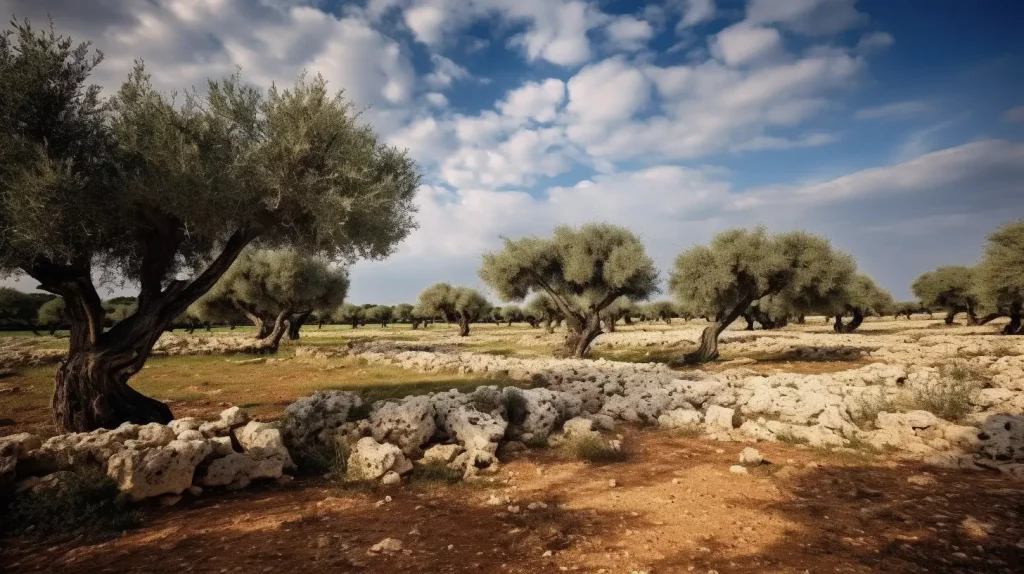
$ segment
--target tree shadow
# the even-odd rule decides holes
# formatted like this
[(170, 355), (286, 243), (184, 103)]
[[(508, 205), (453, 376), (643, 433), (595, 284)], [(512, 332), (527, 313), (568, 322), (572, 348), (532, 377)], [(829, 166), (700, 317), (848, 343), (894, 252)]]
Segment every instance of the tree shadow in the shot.
[[(1019, 572), (1024, 560), (1024, 529), (1020, 520), (1024, 513), (1024, 492), (1019, 483), (997, 473), (945, 471), (919, 465), (903, 464), (894, 467), (876, 466), (827, 466), (800, 470), (798, 474), (777, 481), (777, 487), (789, 498), (784, 502), (764, 504), (763, 513), (792, 524), (777, 541), (751, 549), (743, 540), (718, 541), (719, 547), (703, 553), (677, 552), (652, 565), (655, 572), (699, 571), (738, 572), (825, 572)], [(734, 503), (750, 506), (750, 500), (737, 496)], [(914, 476), (917, 483), (907, 481)]]

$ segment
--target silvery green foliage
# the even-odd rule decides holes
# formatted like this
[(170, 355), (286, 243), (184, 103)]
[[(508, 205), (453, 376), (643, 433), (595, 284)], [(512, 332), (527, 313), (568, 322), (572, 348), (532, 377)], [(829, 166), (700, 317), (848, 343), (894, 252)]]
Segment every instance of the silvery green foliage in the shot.
[(835, 304), (842, 299), (845, 288), (856, 270), (852, 257), (833, 249), (826, 238), (799, 231), (771, 235), (762, 227), (751, 229), (730, 229), (716, 235), (709, 245), (696, 246), (678, 255), (669, 282), (670, 289), (679, 302), (681, 312), (697, 315), (709, 315), (716, 320), (722, 320), (737, 308), (741, 311), (754, 301), (773, 296), (764, 304), (785, 315)]
[(332, 267), (322, 259), (303, 255), (295, 249), (285, 248), (273, 250), (248, 250), (241, 255), (212, 289), (195, 303), (192, 308), (200, 318), (209, 321), (220, 321), (226, 302), (260, 317), (272, 318), (283, 312), (322, 311), (336, 308), (345, 298), (349, 284), (347, 270)]
[(344, 303), (336, 308), (331, 314), (332, 319), (337, 322), (344, 324), (351, 324), (361, 322), (364, 318), (364, 309), (351, 303)]
[(52, 326), (59, 325), (67, 321), (65, 309), (65, 304), (64, 300), (58, 297), (48, 301), (39, 307), (37, 314), (37, 323), (41, 325)]
[(523, 315), (522, 311), (519, 306), (513, 305), (505, 305), (500, 310), (500, 315), (503, 320), (507, 322), (517, 321), (521, 319)]
[(870, 277), (864, 274), (857, 274), (849, 284), (846, 291), (845, 306), (850, 309), (856, 309), (865, 314), (872, 314), (880, 316), (891, 314), (896, 311), (896, 304), (891, 294), (878, 286)]
[(1008, 313), (1014, 305), (1019, 309), (1024, 303), (1024, 220), (1003, 225), (988, 237), (983, 256), (976, 269), (976, 291), (986, 306)]
[(397, 322), (410, 322), (413, 317), (413, 313), (414, 309), (413, 305), (406, 303), (403, 303), (393, 306), (393, 319)]
[(952, 313), (963, 312), (973, 313), (978, 305), (978, 296), (975, 290), (975, 269), (965, 266), (955, 265), (951, 266), (942, 266), (921, 275), (915, 279), (911, 286), (912, 291), (925, 307), (940, 308)]
[(394, 314), (393, 309), (389, 306), (381, 305), (377, 305), (364, 310), (364, 316), (367, 322), (384, 324), (390, 322)]
[(420, 294), (417, 307), (420, 311), (428, 316), (443, 316), (447, 321), (462, 322), (473, 322), (478, 320), (486, 314), (492, 307), (489, 303), (478, 291), (464, 287), (454, 287), (446, 283), (437, 283), (427, 288)]
[(533, 318), (538, 321), (555, 321), (564, 318), (563, 314), (553, 300), (544, 293), (539, 293), (532, 298), (523, 308), (524, 316), (528, 316)]
[(604, 223), (592, 223), (576, 228), (560, 225), (550, 238), (527, 237), (516, 240), (506, 239), (503, 251), (484, 254), (480, 277), (504, 300), (521, 301), (532, 293), (542, 293), (550, 297), (567, 318), (583, 322), (586, 315), (600, 312), (618, 298), (645, 299), (657, 291), (658, 274), (653, 262), (646, 254), (642, 242), (626, 228)]

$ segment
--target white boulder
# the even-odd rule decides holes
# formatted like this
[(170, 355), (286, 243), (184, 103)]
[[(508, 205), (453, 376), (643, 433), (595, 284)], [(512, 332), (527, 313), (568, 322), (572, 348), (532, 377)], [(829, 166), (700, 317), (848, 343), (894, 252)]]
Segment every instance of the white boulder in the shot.
[(393, 471), (400, 475), (404, 474), (412, 470), (412, 465), (399, 448), (389, 443), (379, 443), (371, 437), (365, 437), (356, 442), (347, 461), (347, 468), (348, 476), (353, 479), (371, 481), (381, 479), (388, 471)]
[(117, 482), (119, 489), (131, 499), (136, 500), (168, 494), (179, 494), (192, 484), (196, 467), (212, 450), (210, 445), (205, 441), (185, 441), (175, 440), (164, 446), (141, 450), (124, 449), (111, 456), (107, 464), (107, 474)]

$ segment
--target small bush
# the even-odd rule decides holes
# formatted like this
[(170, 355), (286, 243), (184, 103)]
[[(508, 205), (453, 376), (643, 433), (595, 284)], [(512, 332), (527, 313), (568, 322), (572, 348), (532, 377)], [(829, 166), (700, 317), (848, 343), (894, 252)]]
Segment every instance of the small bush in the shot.
[(455, 484), (461, 482), (462, 478), (462, 474), (459, 470), (451, 468), (445, 463), (440, 461), (433, 461), (428, 463), (415, 465), (410, 478), (410, 482), (419, 482), (436, 483)]
[(580, 437), (575, 437), (566, 442), (566, 446), (575, 458), (589, 462), (599, 463), (620, 462), (625, 460), (629, 457), (624, 450), (614, 448), (600, 436), (582, 436)]
[(977, 384), (969, 380), (943, 379), (916, 389), (913, 396), (912, 408), (928, 411), (943, 419), (951, 421), (958, 421), (971, 412), (971, 400), (977, 391)]
[(502, 401), (509, 424), (515, 426), (520, 426), (526, 418), (527, 414), (527, 403), (522, 391), (516, 388), (507, 388), (502, 396)]
[(12, 534), (32, 533), (45, 536), (80, 531), (95, 534), (105, 531), (114, 532), (138, 527), (141, 522), (141, 513), (132, 507), (129, 500), (120, 493), (116, 483), (97, 468), (80, 468), (69, 472), (60, 487), (22, 494), (8, 503), (6, 511), (0, 513), (0, 530)]
[(524, 440), (522, 441), (528, 448), (533, 449), (545, 449), (549, 447), (548, 437), (534, 435), (528, 440)]
[(955, 360), (950, 363), (939, 365), (939, 372), (941, 377), (955, 383), (973, 383), (985, 380), (985, 375), (982, 369), (969, 363), (970, 362), (959, 360)]
[(878, 414), (882, 412), (897, 412), (900, 406), (880, 387), (876, 393), (862, 393), (856, 408), (853, 413), (853, 421), (861, 427), (872, 424), (876, 419)]
[(775, 434), (777, 440), (780, 442), (791, 445), (807, 444), (810, 442), (807, 438), (793, 434), (791, 431), (784, 431)]
[(372, 413), (372, 403), (364, 401), (357, 405), (351, 407), (347, 415), (348, 422), (355, 422), (368, 419)]
[(294, 450), (295, 462), (302, 471), (312, 474), (323, 475), (329, 475), (330, 478), (337, 479), (343, 478), (347, 472), (347, 463), (350, 453), (350, 446), (342, 440), (335, 440), (328, 444), (323, 444)]

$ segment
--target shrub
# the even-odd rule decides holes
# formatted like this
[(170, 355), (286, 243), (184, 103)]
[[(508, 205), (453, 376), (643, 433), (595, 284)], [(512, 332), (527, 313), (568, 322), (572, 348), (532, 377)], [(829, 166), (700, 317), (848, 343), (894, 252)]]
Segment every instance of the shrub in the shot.
[(624, 450), (613, 448), (609, 443), (599, 436), (593, 435), (585, 436), (575, 437), (566, 442), (566, 446), (570, 452), (575, 458), (589, 462), (598, 463), (620, 462), (626, 459), (628, 456)]
[(872, 424), (876, 419), (878, 414), (882, 412), (895, 412), (899, 410), (897, 403), (880, 387), (876, 393), (862, 393), (857, 404), (857, 407), (852, 414), (853, 421), (857, 424), (862, 427), (866, 424)]
[(95, 534), (105, 531), (114, 532), (138, 527), (141, 522), (141, 513), (132, 507), (128, 499), (120, 493), (117, 484), (98, 468), (86, 467), (69, 472), (59, 486), (21, 495), (8, 504), (5, 512), (0, 513), (0, 530), (13, 534), (31, 533), (45, 536), (80, 531)]
[(549, 445), (548, 438), (543, 436), (533, 435), (530, 439), (521, 441), (529, 448), (532, 449), (543, 449), (548, 448)]
[(938, 381), (925, 385), (915, 390), (913, 397), (913, 408), (928, 411), (943, 419), (951, 421), (958, 421), (971, 412), (971, 400), (977, 390), (977, 384), (970, 380), (950, 378), (943, 378)]
[(526, 400), (521, 390), (514, 388), (507, 388), (502, 396), (502, 401), (507, 419), (510, 425), (518, 426), (522, 424), (527, 415)]
[(432, 461), (428, 463), (415, 465), (410, 480), (412, 482), (432, 482), (450, 484), (454, 484), (459, 483), (462, 479), (462, 472), (456, 469), (451, 468), (445, 463), (441, 461)]
[(696, 423), (689, 423), (676, 427), (672, 430), (673, 434), (684, 437), (691, 438), (696, 438), (701, 436), (704, 434), (701, 425)]
[(345, 477), (347, 470), (347, 463), (350, 453), (350, 446), (342, 440), (335, 440), (330, 443), (304, 447), (293, 451), (299, 469), (310, 474), (325, 475), (333, 479), (339, 479)]
[(776, 433), (776, 439), (780, 442), (791, 445), (807, 444), (810, 442), (807, 438), (793, 434), (791, 431), (785, 431)]

